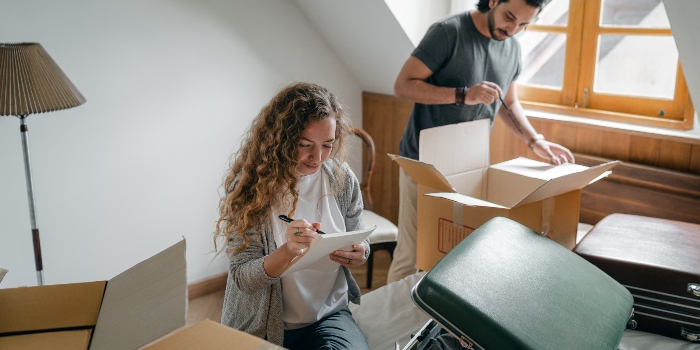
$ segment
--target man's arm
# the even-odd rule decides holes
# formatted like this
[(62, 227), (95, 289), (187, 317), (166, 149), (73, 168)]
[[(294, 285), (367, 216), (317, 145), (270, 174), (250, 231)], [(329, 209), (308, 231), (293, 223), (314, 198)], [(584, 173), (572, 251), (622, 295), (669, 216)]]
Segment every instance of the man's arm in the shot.
[[(397, 97), (405, 98), (415, 102), (428, 105), (433, 104), (452, 104), (456, 103), (456, 87), (444, 87), (432, 85), (426, 81), (433, 73), (431, 69), (420, 60), (414, 56), (410, 56), (402, 68), (394, 84), (394, 90)], [(489, 82), (483, 82), (467, 88), (463, 104), (474, 105), (479, 103), (490, 104), (496, 101), (501, 93), (501, 89), (495, 83)]]
[(535, 153), (540, 157), (554, 164), (559, 164), (567, 162), (572, 163), (575, 161), (571, 152), (566, 148), (560, 145), (544, 140), (544, 138), (538, 138), (538, 134), (528, 120), (518, 99), (516, 83), (514, 82), (509, 86), (508, 92), (504, 98), (504, 103), (499, 109), (498, 114), (504, 122), (510, 131), (514, 133), (519, 139), (528, 144)]
[(417, 103), (426, 104), (446, 104), (455, 103), (455, 87), (440, 87), (425, 82), (434, 73), (424, 63), (414, 56), (410, 56), (405, 63), (400, 72), (394, 84), (394, 90), (397, 97), (405, 98)]

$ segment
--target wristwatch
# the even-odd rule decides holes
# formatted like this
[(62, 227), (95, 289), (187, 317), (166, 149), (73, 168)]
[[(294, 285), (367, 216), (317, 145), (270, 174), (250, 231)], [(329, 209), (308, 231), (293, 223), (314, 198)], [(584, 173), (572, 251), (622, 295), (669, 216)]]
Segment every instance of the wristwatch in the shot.
[(529, 149), (533, 149), (535, 143), (540, 140), (544, 140), (546, 138), (541, 134), (535, 134), (528, 142), (528, 147)]

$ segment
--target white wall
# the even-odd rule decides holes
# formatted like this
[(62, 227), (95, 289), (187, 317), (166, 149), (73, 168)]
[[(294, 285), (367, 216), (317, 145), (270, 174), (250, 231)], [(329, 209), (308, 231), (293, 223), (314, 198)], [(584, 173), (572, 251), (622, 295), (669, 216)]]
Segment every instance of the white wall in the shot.
[(394, 82), (401, 68), (415, 48), (385, 2), (381, 0), (295, 0), (300, 8), (321, 34), (360, 83), (363, 91), (392, 95)]
[(414, 46), (418, 45), (428, 29), (433, 23), (450, 14), (453, 6), (453, 0), (384, 0), (410, 39)]
[[(128, 0), (106, 1), (0, 0), (0, 42), (40, 42), (88, 101), (82, 107), (28, 117), (29, 136), (46, 283), (52, 284), (107, 279), (186, 236), (187, 240), (188, 279), (191, 283), (226, 271), (227, 265), (223, 255), (213, 261), (211, 235), (217, 215), (218, 190), (230, 156), (253, 117), (277, 90), (295, 80), (313, 81), (328, 87), (343, 99), (357, 126), (361, 121), (361, 86), (292, 1), (207, 0), (203, 1)], [(0, 267), (11, 270), (0, 285), (4, 288), (36, 284), (18, 118), (0, 116)]]

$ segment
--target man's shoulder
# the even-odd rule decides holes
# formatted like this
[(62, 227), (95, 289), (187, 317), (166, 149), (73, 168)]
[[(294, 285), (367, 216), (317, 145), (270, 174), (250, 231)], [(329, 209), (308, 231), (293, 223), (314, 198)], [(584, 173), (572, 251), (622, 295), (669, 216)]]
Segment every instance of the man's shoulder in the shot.
[(438, 26), (447, 29), (453, 29), (451, 30), (462, 28), (471, 21), (470, 17), (468, 12), (461, 12), (459, 13), (451, 14), (435, 22), (432, 26)]

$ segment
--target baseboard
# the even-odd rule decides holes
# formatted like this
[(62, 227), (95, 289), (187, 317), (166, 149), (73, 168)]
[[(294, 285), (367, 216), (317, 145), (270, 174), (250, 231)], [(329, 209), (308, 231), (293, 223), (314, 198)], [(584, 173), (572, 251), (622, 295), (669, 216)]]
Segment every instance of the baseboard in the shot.
[(195, 283), (188, 285), (188, 299), (193, 299), (215, 292), (222, 290), (226, 288), (227, 277), (227, 273), (223, 273)]

